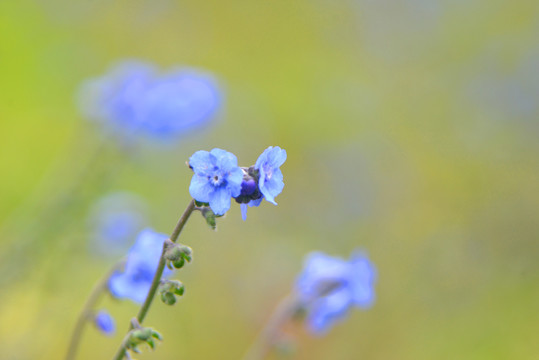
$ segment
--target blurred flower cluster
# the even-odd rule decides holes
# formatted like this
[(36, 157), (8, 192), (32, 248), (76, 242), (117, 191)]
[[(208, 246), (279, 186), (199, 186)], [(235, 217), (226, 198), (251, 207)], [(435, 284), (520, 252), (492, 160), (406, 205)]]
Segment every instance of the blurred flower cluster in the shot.
[(310, 331), (316, 334), (325, 334), (334, 323), (344, 318), (351, 307), (368, 308), (373, 304), (375, 298), (374, 287), (377, 276), (374, 266), (366, 256), (359, 252), (355, 252), (348, 261), (319, 252), (313, 252), (306, 257), (303, 271), (296, 280), (295, 289), (300, 302), (307, 311), (307, 325)]
[(214, 78), (205, 72), (190, 68), (181, 68), (162, 73), (152, 64), (139, 61), (125, 61), (114, 66), (103, 76), (87, 80), (82, 86), (79, 94), (81, 111), (85, 117), (102, 123), (107, 130), (125, 137), (140, 136), (159, 139), (174, 139), (183, 134), (188, 130), (202, 126), (215, 116), (221, 104), (221, 94)]

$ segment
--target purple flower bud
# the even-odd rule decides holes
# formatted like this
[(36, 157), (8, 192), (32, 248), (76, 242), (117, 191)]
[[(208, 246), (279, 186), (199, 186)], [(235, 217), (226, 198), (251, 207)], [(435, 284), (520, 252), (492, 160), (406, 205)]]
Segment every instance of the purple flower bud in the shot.
[(97, 328), (103, 333), (108, 336), (112, 336), (115, 332), (115, 323), (113, 318), (105, 311), (100, 311), (95, 315), (94, 319), (94, 323)]
[(241, 187), (241, 191), (240, 195), (242, 196), (246, 196), (251, 195), (256, 191), (257, 187), (257, 185), (254, 179), (250, 178), (248, 179), (244, 179), (242, 182)]

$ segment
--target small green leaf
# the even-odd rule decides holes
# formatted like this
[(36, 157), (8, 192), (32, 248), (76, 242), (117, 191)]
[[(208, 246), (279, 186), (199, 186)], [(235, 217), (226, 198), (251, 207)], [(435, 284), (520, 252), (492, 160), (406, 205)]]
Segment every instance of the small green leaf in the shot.
[(153, 337), (161, 341), (163, 340), (162, 335), (158, 332), (154, 330), (152, 332), (152, 337)]

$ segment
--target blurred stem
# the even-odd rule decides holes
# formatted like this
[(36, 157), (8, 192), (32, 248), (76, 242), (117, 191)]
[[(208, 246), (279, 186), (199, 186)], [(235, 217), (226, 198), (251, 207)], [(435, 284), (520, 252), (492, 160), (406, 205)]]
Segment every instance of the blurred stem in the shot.
[[(165, 253), (166, 248), (164, 243), (163, 248), (158, 266), (152, 281), (152, 283), (145, 300), (138, 313), (136, 318), (140, 324), (142, 324), (151, 305), (161, 281), (161, 278), (166, 264)], [(195, 200), (192, 199), (184, 212), (181, 216), (169, 239), (175, 243), (177, 240), (184, 226), (192, 213), (195, 209)], [(122, 341), (122, 343), (114, 358), (116, 360), (121, 360), (125, 357), (126, 353), (125, 341)], [(129, 331), (133, 329), (132, 323), (129, 328)]]
[(74, 328), (67, 353), (65, 359), (67, 360), (71, 360), (75, 359), (78, 346), (82, 337), (83, 331), (87, 322), (93, 315), (93, 311), (95, 306), (103, 293), (106, 291), (109, 279), (112, 274), (123, 267), (125, 263), (125, 259), (122, 259), (113, 265), (109, 271), (105, 275), (93, 288), (78, 318)]
[(294, 294), (290, 294), (282, 299), (276, 308), (264, 327), (250, 347), (242, 360), (255, 360), (264, 359), (274, 346), (277, 338), (282, 327), (296, 314), (300, 307), (300, 303)]

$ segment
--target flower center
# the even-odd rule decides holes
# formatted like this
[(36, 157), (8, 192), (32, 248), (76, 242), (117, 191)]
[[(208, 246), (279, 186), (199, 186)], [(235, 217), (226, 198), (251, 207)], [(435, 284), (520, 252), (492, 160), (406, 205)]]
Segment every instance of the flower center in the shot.
[(264, 168), (265, 176), (267, 180), (270, 180), (273, 174), (273, 167), (266, 165)]
[(214, 174), (210, 179), (211, 184), (214, 186), (219, 186), (223, 181), (223, 176), (220, 174)]

